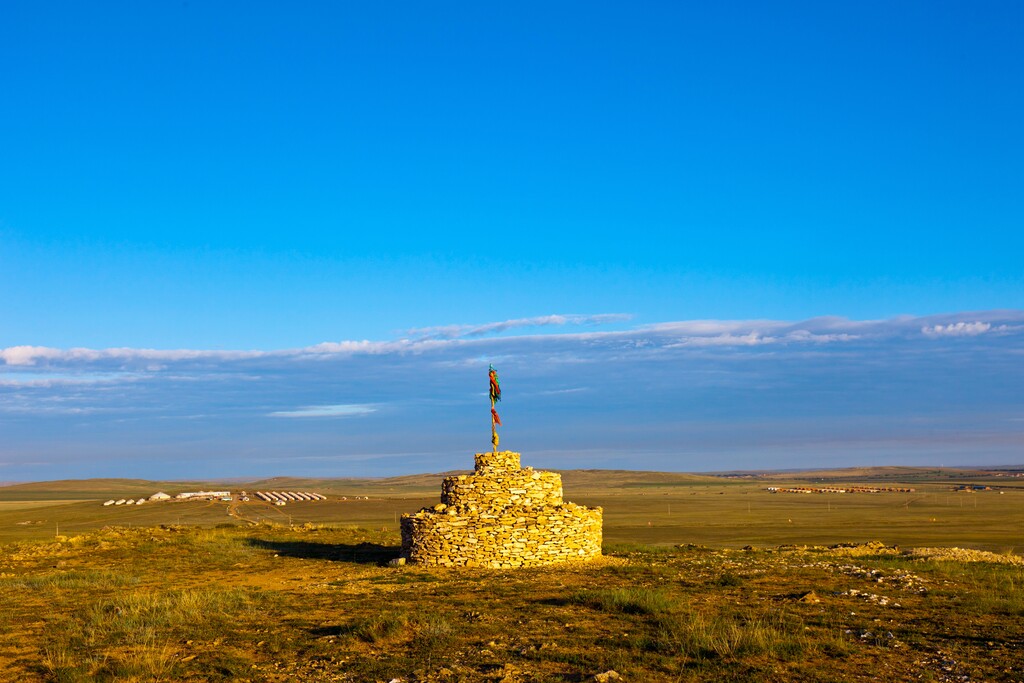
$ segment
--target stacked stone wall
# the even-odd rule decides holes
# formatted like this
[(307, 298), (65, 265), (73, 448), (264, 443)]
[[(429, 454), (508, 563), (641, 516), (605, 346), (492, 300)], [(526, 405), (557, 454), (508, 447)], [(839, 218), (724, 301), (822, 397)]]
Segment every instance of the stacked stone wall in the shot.
[(563, 504), (561, 478), (559, 474), (551, 472), (535, 471), (530, 467), (516, 472), (511, 471), (485, 475), (463, 475), (444, 479), (442, 486), (441, 503), (451, 506), (469, 506), (503, 508), (514, 506), (557, 506)]
[(408, 561), (431, 565), (504, 568), (529, 567), (600, 556), (602, 540), (602, 510), (562, 502), (561, 476), (556, 473), (535, 471), (531, 468), (520, 469), (518, 453), (504, 451), (475, 455), (476, 474), (445, 478), (442, 487), (442, 503), (412, 514), (403, 515), (401, 523), (403, 555)]
[(475, 454), (474, 459), (475, 472), (479, 474), (485, 474), (502, 472), (517, 471), (521, 469), (520, 459), (520, 453), (509, 451), (500, 451)]

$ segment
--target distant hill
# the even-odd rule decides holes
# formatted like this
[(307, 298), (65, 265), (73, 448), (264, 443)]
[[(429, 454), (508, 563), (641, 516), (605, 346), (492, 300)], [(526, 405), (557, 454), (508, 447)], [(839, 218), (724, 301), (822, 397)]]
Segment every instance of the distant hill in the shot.
[(989, 479), (994, 477), (993, 471), (987, 468), (929, 467), (881, 466), (877, 467), (857, 467), (804, 471), (772, 472), (761, 472), (759, 478), (774, 480), (789, 480), (833, 482), (905, 482), (928, 481), (934, 482), (949, 481), (959, 481), (967, 479)]
[[(142, 479), (103, 478), (79, 480), (62, 480), (13, 484), (0, 489), (0, 500), (90, 500), (117, 497), (146, 497), (160, 490), (170, 494), (203, 489), (313, 491), (338, 495), (402, 495), (437, 494), (443, 477), (471, 473), (464, 471), (416, 474), (384, 478), (338, 478), (280, 477), (252, 480), (238, 480), (153, 481)], [(629, 489), (659, 486), (686, 486), (723, 483), (721, 478), (697, 474), (615, 470), (560, 470), (566, 489)]]
[[(0, 487), (0, 501), (92, 500), (119, 497), (146, 497), (160, 490), (170, 494), (203, 489), (313, 491), (340, 496), (347, 495), (395, 496), (437, 494), (442, 477), (472, 473), (464, 470), (435, 473), (425, 473), (383, 478), (357, 477), (322, 478), (300, 477), (277, 477), (253, 480), (154, 481), (142, 479), (107, 478), (18, 483)], [(864, 467), (801, 471), (726, 472), (713, 474), (595, 469), (559, 470), (567, 495), (590, 489), (627, 491), (646, 488), (687, 487), (762, 481), (911, 483), (922, 481), (940, 482), (944, 481), (991, 480), (1006, 484), (1013, 480), (997, 480), (994, 475), (995, 468), (924, 468), (891, 466), (887, 467)], [(1000, 467), (1006, 471), (1019, 470), (1019, 467)]]
[(347, 477), (335, 478), (276, 477), (234, 484), (234, 488), (241, 488), (249, 490), (306, 490), (335, 493), (340, 495), (363, 494), (385, 495), (391, 491), (399, 491), (403, 493), (413, 493), (438, 490), (440, 478), (466, 472), (447, 472), (443, 473), (417, 474), (385, 478), (366, 477), (362, 478)]
[(584, 469), (582, 470), (557, 470), (562, 476), (563, 486), (569, 489), (584, 489), (594, 487), (605, 489), (628, 489), (664, 486), (723, 485), (722, 478), (696, 474), (647, 471), (609, 470), (598, 470)]
[(179, 482), (153, 481), (141, 479), (98, 478), (79, 480), (62, 480), (13, 484), (0, 489), (0, 500), (27, 500), (74, 499), (85, 500), (121, 496), (148, 496), (160, 490), (170, 492), (169, 488), (178, 491), (206, 488), (217, 484), (210, 482)]

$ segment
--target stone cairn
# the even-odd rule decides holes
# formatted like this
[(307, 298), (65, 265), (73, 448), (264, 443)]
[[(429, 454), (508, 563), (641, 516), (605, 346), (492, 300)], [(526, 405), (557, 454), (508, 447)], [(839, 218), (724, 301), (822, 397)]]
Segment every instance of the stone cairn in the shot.
[(509, 450), (475, 454), (475, 474), (446, 477), (442, 485), (441, 503), (401, 517), (402, 557), (411, 562), (430, 565), (469, 567), (508, 568), (531, 567), (600, 556), (602, 541), (602, 507), (591, 508), (563, 502), (561, 475), (520, 467), (520, 454)]

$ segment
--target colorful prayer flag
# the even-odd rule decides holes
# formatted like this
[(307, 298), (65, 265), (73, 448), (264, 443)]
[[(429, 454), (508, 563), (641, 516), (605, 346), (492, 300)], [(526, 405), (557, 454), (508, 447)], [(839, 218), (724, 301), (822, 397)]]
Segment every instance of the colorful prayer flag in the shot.
[(492, 364), (489, 368), (490, 392), (490, 398), (492, 402), (501, 401), (501, 390), (497, 374)]
[(501, 421), (495, 409), (495, 403), (501, 400), (501, 391), (498, 377), (493, 365), (489, 365), (489, 395), (491, 406), (491, 414), (492, 442), (495, 453), (499, 446), (499, 436), (497, 432), (497, 426), (501, 426)]

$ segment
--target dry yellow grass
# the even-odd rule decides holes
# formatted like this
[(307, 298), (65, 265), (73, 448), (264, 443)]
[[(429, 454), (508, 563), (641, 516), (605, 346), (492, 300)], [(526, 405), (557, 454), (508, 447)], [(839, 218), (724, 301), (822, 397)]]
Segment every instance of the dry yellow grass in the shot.
[[(1021, 537), (1024, 492), (954, 494), (944, 485), (919, 484), (916, 495), (788, 496), (769, 494), (757, 483), (677, 479), (662, 487), (655, 479), (616, 473), (602, 487), (594, 478), (568, 495), (606, 508), (606, 557), (598, 562), (519, 572), (448, 570), (385, 566), (399, 552), (395, 513), (436, 501), (412, 489), (360, 500), (279, 507), (254, 504), (232, 508), (222, 503), (179, 503), (112, 510), (94, 501), (0, 511), (0, 531), (8, 539), (0, 559), (0, 681), (280, 681), (526, 682), (586, 681), (612, 669), (632, 681), (778, 680), (1013, 681), (1024, 679), (1024, 567), (1012, 563), (949, 561), (916, 556), (891, 546), (967, 547), (1005, 554)], [(827, 549), (830, 542), (880, 540), (882, 545)], [(17, 526), (18, 519), (45, 519), (44, 525)]]
[(746, 551), (692, 547), (612, 546), (603, 561), (527, 571), (463, 571), (385, 566), (398, 551), (396, 534), (311, 526), (287, 528), (264, 525), (245, 528), (118, 528), (58, 540), (8, 543), (0, 573), (0, 680), (37, 681), (391, 681), (582, 681), (612, 669), (628, 680), (952, 680), (1019, 680), (1024, 671), (1024, 569), (1016, 565), (926, 561), (901, 553), (857, 555), (820, 548)]

